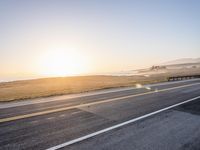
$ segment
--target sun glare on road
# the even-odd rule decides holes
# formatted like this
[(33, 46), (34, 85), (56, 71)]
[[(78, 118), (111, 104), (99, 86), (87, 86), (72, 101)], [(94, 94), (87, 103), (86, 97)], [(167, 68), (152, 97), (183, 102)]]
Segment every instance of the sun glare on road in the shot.
[(68, 76), (79, 75), (86, 72), (88, 67), (88, 66), (86, 63), (86, 59), (84, 59), (84, 56), (74, 51), (70, 51), (63, 49), (56, 49), (58, 50), (53, 50), (47, 51), (43, 54), (42, 55), (39, 63), (41, 71), (39, 72), (43, 75), (50, 76)]

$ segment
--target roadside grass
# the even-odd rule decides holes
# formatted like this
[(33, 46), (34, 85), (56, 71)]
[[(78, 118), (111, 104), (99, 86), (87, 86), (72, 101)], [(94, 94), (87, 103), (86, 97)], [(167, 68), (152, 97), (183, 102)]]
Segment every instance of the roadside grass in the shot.
[[(86, 92), (91, 91), (103, 89), (105, 89), (117, 87), (128, 87), (135, 86), (136, 83), (145, 84), (151, 83), (162, 82), (167, 81), (167, 77), (171, 75), (173, 74), (171, 73), (167, 73), (163, 74), (156, 74), (149, 76), (138, 75), (132, 76), (88, 76), (68, 77), (52, 78), (48, 78), (29, 80), (6, 82), (0, 83), (0, 102), (6, 102), (16, 100), (22, 100), (35, 98), (53, 96), (69, 94)], [(177, 73), (173, 73), (174, 74), (173, 75), (177, 75)]]

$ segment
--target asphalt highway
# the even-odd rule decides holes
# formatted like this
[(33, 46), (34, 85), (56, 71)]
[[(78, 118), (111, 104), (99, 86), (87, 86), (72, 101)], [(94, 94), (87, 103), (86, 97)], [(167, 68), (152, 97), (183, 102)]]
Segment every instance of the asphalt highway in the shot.
[[(40, 103), (32, 103), (25, 105), (15, 105), (7, 107), (0, 107), (0, 149), (4, 150), (7, 149), (54, 149), (58, 148), (69, 149), (151, 149), (159, 149), (162, 147), (166, 149), (170, 148), (179, 149), (190, 142), (188, 148), (192, 149), (197, 148), (198, 142), (191, 142), (196, 138), (200, 138), (200, 133), (196, 132), (196, 134), (192, 133), (197, 130), (200, 124), (198, 109), (199, 103), (190, 102), (159, 113), (112, 130), (109, 130), (103, 133), (95, 135), (99, 131), (121, 124), (130, 120), (186, 101), (200, 96), (200, 80), (191, 80), (183, 82), (174, 82), (150, 85), (116, 91), (112, 91), (77, 97), (59, 100), (47, 101), (43, 101)], [(87, 135), (93, 135), (91, 138), (81, 138)], [(66, 146), (61, 144), (74, 141)], [(179, 129), (184, 129), (185, 125), (187, 127), (183, 133)], [(198, 120), (193, 124), (191, 121)], [(183, 141), (182, 143), (176, 142), (181, 140)], [(191, 110), (195, 106), (195, 111)], [(181, 139), (187, 137), (188, 140)], [(194, 99), (198, 102), (200, 100)], [(191, 106), (187, 108), (190, 104)]]

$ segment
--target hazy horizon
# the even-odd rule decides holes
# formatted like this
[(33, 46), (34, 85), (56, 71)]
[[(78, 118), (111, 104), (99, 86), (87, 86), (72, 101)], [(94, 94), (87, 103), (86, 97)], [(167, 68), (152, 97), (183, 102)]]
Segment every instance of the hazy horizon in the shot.
[(44, 0), (43, 1), (37, 0), (32, 1), (22, 0), (16, 1), (12, 0), (0, 1), (0, 61), (1, 65), (0, 74), (0, 82), (13, 80), (46, 77), (82, 75), (101, 74), (139, 69), (181, 58), (196, 58), (200, 57), (200, 32), (199, 28), (200, 24), (200, 1), (194, 0), (189, 1), (185, 0), (178, 0), (160, 1), (154, 0), (150, 1), (146, 0), (136, 1), (106, 1), (88, 0), (84, 1)]

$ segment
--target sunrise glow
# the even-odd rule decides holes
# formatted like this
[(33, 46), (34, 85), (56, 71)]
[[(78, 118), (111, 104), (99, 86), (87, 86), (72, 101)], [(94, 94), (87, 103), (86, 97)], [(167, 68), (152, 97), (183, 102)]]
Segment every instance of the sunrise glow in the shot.
[(86, 60), (83, 55), (77, 52), (71, 50), (61, 49), (56, 49), (52, 50), (49, 50), (44, 52), (41, 56), (40, 61), (39, 59), (40, 72), (38, 72), (42, 75), (49, 76), (69, 76), (78, 75), (82, 74), (86, 72), (88, 68), (88, 63), (87, 65)]

